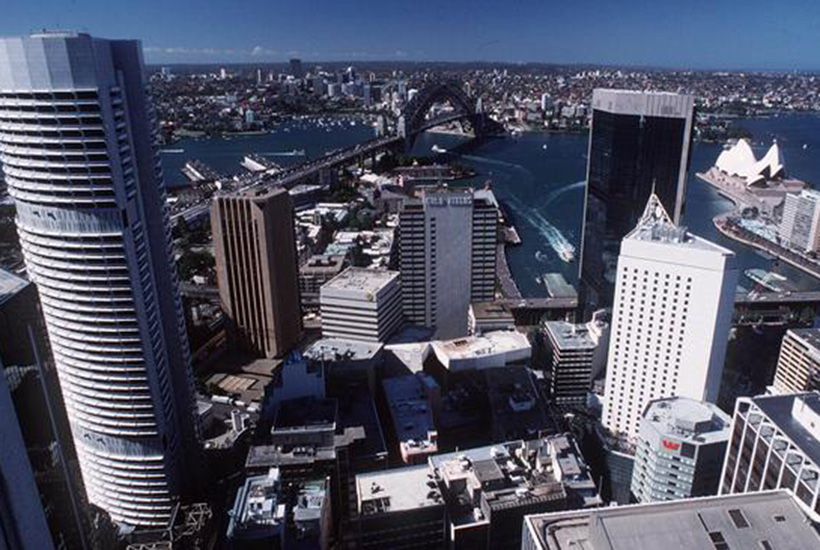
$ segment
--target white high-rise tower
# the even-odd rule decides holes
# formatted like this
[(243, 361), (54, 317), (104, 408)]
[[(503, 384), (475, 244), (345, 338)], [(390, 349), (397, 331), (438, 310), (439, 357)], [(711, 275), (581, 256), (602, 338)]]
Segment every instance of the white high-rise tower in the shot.
[(17, 211), (17, 226), (30, 278), (37, 284), (89, 502), (107, 511), (115, 522), (138, 526), (163, 526), (169, 521), (175, 500), (192, 485), (198, 440), (188, 346), (170, 245), (170, 225), (165, 206), (165, 193), (156, 141), (156, 123), (146, 90), (141, 48), (138, 41), (110, 41), (72, 33), (45, 33), (28, 37), (0, 39), (0, 159)]
[(737, 277), (733, 252), (689, 233), (686, 228), (674, 224), (656, 195), (652, 194), (637, 227), (623, 239), (618, 260), (616, 288), (607, 367), (603, 425), (611, 431), (632, 438), (637, 437), (643, 412), (649, 401), (678, 395), (711, 403), (717, 399), (732, 316)]

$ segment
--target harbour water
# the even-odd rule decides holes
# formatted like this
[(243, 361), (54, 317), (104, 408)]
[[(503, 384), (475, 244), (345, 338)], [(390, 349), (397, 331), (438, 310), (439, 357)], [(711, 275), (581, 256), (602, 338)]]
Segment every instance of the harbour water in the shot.
[[(473, 167), (477, 173), (475, 177), (460, 184), (480, 186), (489, 180), (522, 239), (523, 244), (507, 249), (511, 271), (524, 296), (545, 296), (547, 291), (540, 281), (544, 273), (560, 272), (571, 282), (577, 282), (578, 261), (569, 263), (560, 258), (558, 252), (567, 243), (576, 249), (576, 259), (580, 253), (587, 143), (587, 135), (569, 134), (526, 133), (517, 136), (489, 140), (465, 155), (452, 155), (454, 161)], [(270, 156), (273, 161), (286, 165), (315, 157), (329, 150), (354, 144), (373, 137), (373, 126), (360, 122), (354, 126), (347, 123), (325, 127), (306, 121), (295, 121), (281, 126), (272, 134), (180, 141), (172, 147), (185, 152), (163, 154), (166, 178), (172, 185), (184, 181), (179, 170), (187, 159), (198, 158), (221, 173), (238, 172), (240, 159), (247, 153), (278, 153), (304, 149), (306, 156)], [(820, 117), (809, 115), (788, 115), (772, 118), (737, 121), (752, 133), (756, 155), (762, 155), (775, 138), (780, 144), (788, 174), (820, 186)], [(693, 149), (684, 222), (694, 233), (735, 251), (741, 271), (750, 268), (771, 269), (772, 262), (753, 250), (720, 235), (711, 223), (714, 216), (731, 208), (731, 204), (708, 185), (696, 179), (694, 173), (712, 166), (723, 145), (696, 143)], [(414, 153), (433, 155), (432, 147), (448, 149), (461, 143), (464, 138), (449, 134), (427, 133), (418, 138)], [(787, 265), (779, 265), (776, 269), (799, 288), (820, 288), (820, 282)], [(741, 275), (739, 283), (748, 289), (755, 284)]]

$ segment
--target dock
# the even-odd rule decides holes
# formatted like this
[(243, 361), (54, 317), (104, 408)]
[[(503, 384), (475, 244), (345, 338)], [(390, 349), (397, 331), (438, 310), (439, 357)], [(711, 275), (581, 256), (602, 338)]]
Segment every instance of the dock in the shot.
[(713, 222), (718, 231), (726, 237), (763, 251), (801, 270), (814, 278), (820, 279), (820, 262), (814, 261), (794, 251), (784, 247), (772, 241), (765, 239), (742, 227), (733, 221), (730, 215), (725, 214), (714, 217)]
[(506, 298), (516, 300), (520, 300), (522, 295), (513, 278), (507, 260), (504, 242), (497, 245), (497, 276), (502, 295)]

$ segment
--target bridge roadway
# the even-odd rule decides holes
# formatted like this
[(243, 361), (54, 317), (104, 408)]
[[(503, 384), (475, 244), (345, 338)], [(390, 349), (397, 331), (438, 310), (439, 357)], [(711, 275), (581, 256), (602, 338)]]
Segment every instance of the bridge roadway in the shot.
[[(253, 174), (244, 174), (234, 177), (230, 192), (239, 193), (246, 192), (262, 185), (269, 186), (283, 187), (289, 189), (322, 170), (348, 164), (360, 157), (365, 157), (380, 150), (396, 146), (404, 141), (403, 137), (395, 136), (388, 136), (375, 139), (349, 147), (332, 151), (323, 156), (283, 170), (272, 169)], [(180, 217), (185, 218), (186, 222), (190, 222), (202, 216), (207, 216), (209, 211), (210, 199), (205, 199), (200, 202), (171, 215), (171, 222), (175, 224)]]

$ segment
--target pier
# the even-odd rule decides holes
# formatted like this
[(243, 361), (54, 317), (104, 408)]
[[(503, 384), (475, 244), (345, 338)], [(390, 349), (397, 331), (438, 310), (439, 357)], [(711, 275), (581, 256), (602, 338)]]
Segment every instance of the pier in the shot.
[(718, 231), (726, 237), (763, 251), (795, 267), (820, 280), (820, 262), (814, 261), (796, 252), (764, 238), (738, 225), (732, 218), (730, 213), (714, 217), (713, 222)]

